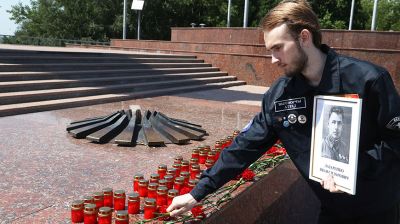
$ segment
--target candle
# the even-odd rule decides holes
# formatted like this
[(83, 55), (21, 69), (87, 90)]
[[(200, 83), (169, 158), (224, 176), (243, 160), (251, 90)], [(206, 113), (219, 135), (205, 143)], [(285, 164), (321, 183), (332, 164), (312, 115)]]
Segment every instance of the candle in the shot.
[(84, 201), (84, 205), (89, 204), (94, 204), (94, 200), (93, 196), (84, 196), (83, 201)]
[(219, 158), (221, 150), (221, 148), (216, 148), (211, 151), (214, 152), (215, 152), (214, 161), (217, 161)]
[(175, 177), (179, 176), (181, 171), (181, 164), (179, 164), (175, 163), (171, 166), (176, 169), (175, 172)]
[(183, 159), (183, 157), (181, 156), (176, 156), (174, 159), (174, 164), (181, 164), (181, 162)]
[(112, 211), (110, 207), (102, 207), (99, 209), (98, 216), (98, 224), (111, 224), (112, 218)]
[(162, 164), (158, 166), (158, 169), (159, 179), (163, 179), (166, 174), (167, 170), (167, 166), (163, 164)]
[(146, 198), (144, 204), (144, 219), (146, 219), (146, 220), (154, 218), (154, 213), (156, 210), (156, 200), (152, 198)]
[(84, 207), (84, 224), (96, 224), (97, 222), (96, 205), (94, 204), (86, 204)]
[(162, 186), (157, 188), (157, 195), (156, 202), (157, 206), (167, 205), (167, 196), (168, 188), (164, 186)]
[(127, 212), (125, 211), (117, 211), (116, 214), (115, 220), (115, 224), (129, 224), (129, 216)]
[(190, 178), (190, 173), (185, 171), (186, 172), (181, 172), (180, 176), (184, 178), (184, 185), (188, 185), (187, 184)]
[(167, 187), (167, 181), (164, 179), (162, 179), (158, 181), (158, 185), (159, 187), (163, 186)]
[(177, 177), (176, 179), (175, 177), (174, 185), (174, 189), (178, 190), (179, 191), (180, 191), (184, 184), (184, 178), (182, 177)]
[(200, 151), (199, 154), (199, 164), (205, 164), (205, 162), (207, 158), (208, 152), (204, 150), (202, 151)]
[(180, 172), (189, 172), (189, 161), (185, 160), (182, 160), (181, 163)]
[(194, 179), (190, 179), (187, 186), (189, 186), (187, 187), (191, 190), (195, 187), (198, 182), (198, 181)]
[(207, 168), (211, 168), (213, 166), (214, 162), (215, 161), (211, 159), (207, 159), (205, 165)]
[(144, 177), (142, 174), (135, 174), (134, 177), (133, 186), (133, 190), (134, 192), (138, 192), (139, 191), (139, 187), (138, 185), (140, 180), (145, 178)]
[(174, 176), (170, 175), (166, 175), (164, 178), (165, 182), (166, 180), (166, 185), (168, 189), (172, 189), (173, 187)]
[(147, 196), (148, 198), (152, 198), (156, 199), (157, 197), (157, 190), (158, 184), (156, 183), (149, 183), (147, 192)]
[(169, 191), (168, 189), (168, 194), (167, 205), (169, 206), (171, 204), (174, 197), (178, 196), (179, 192), (178, 190), (174, 189), (170, 189)]
[(215, 162), (216, 153), (217, 152), (213, 150), (209, 152), (208, 151), (207, 160), (214, 160)]
[[(168, 169), (167, 170), (166, 176), (167, 175), (171, 175), (174, 179), (176, 176), (176, 170), (178, 169), (174, 168), (170, 168)], [(164, 178), (165, 180), (165, 177)]]
[(114, 193), (114, 209), (117, 210), (125, 210), (125, 204), (126, 198), (125, 191), (123, 190), (116, 190)]
[(199, 149), (197, 148), (196, 148), (192, 149), (192, 151), (191, 158), (195, 158), (199, 159)]
[(148, 181), (144, 179), (143, 179), (139, 181), (139, 196), (142, 197), (146, 197), (147, 195)]
[(128, 213), (131, 214), (138, 214), (140, 210), (140, 198), (138, 193), (130, 193), (128, 196)]
[(198, 164), (192, 164), (190, 173), (190, 177), (191, 179), (195, 179), (197, 174), (201, 173), (200, 172), (200, 165)]
[(80, 200), (76, 200), (72, 202), (71, 207), (71, 221), (74, 223), (79, 223), (84, 221), (84, 201)]
[(207, 152), (211, 151), (211, 147), (209, 145), (205, 145), (204, 148), (205, 151)]
[(159, 178), (160, 180), (160, 176), (157, 172), (157, 174), (151, 174), (150, 177), (150, 183), (158, 183)]
[(104, 199), (104, 203), (103, 203), (105, 207), (109, 207), (112, 208), (113, 206), (113, 189), (111, 188), (104, 188), (103, 191)]
[(94, 200), (95, 205), (96, 203), (96, 210), (100, 209), (99, 208), (104, 206), (104, 196), (103, 192), (96, 192), (93, 194)]

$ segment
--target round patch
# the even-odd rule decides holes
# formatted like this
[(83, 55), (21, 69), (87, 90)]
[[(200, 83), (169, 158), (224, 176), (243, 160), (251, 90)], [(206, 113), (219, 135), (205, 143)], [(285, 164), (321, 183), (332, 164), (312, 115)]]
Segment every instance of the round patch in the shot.
[(287, 128), (287, 126), (288, 128), (290, 124), (289, 121), (284, 121), (283, 124), (283, 126)]
[(307, 122), (307, 119), (305, 115), (299, 115), (298, 118), (299, 123), (304, 124)]
[(297, 122), (297, 118), (295, 114), (289, 114), (288, 117), (288, 121), (292, 124), (296, 123)]

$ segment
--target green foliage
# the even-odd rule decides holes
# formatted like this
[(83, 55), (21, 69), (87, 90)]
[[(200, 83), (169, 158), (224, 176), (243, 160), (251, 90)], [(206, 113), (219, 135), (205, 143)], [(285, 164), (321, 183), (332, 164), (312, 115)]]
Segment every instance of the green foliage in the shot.
[[(391, 30), (396, 31), (400, 31), (400, 0), (379, 0), (378, 5), (376, 25), (376, 30), (385, 31)], [(370, 15), (366, 22), (366, 29), (371, 30), (372, 16), (374, 1), (372, 0), (361, 0), (364, 10), (366, 14)]]
[[(10, 11), (13, 20), (20, 25), (16, 35), (26, 36), (67, 39), (80, 39), (102, 41), (107, 41), (113, 38), (122, 38), (123, 8), (123, 0), (31, 0), (31, 4), (27, 6), (20, 4), (14, 5)], [(190, 27), (191, 23), (204, 23), (208, 27), (225, 27), (227, 22), (228, 0), (145, 0), (144, 8), (141, 14), (141, 39), (153, 39), (170, 40), (170, 27)], [(351, 0), (310, 0), (310, 3), (320, 19), (321, 27), (327, 29), (347, 29), (351, 5)], [(377, 25), (378, 30), (400, 30), (400, 0), (380, 0)], [(356, 0), (353, 21), (353, 29), (369, 29), (371, 22), (373, 0)], [(255, 1), (249, 0), (249, 11), (248, 26), (256, 27), (267, 12), (281, 1), (279, 0), (259, 0)], [(231, 13), (231, 27), (243, 27), (243, 20), (244, 0), (232, 0)], [(127, 0), (128, 4), (127, 37), (134, 39), (137, 35), (137, 12), (130, 9), (131, 0)]]

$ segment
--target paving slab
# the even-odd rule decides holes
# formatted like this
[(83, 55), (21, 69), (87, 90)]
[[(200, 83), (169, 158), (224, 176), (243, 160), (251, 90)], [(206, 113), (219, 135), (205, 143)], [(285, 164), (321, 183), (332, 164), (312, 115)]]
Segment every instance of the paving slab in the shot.
[[(186, 158), (190, 157), (191, 149), (202, 144), (213, 145), (215, 141), (230, 135), (234, 129), (241, 129), (261, 108), (256, 105), (243, 104), (246, 99), (240, 104), (233, 99), (212, 98), (215, 92), (202, 91), (192, 95), (166, 96), (125, 101), (98, 105), (4, 117), (0, 118), (0, 191), (2, 195), (0, 199), (0, 223), (70, 223), (70, 211), (69, 206), (72, 201), (107, 187), (133, 192), (131, 188), (133, 175), (137, 173), (143, 173), (146, 177), (155, 172), (159, 164), (164, 163), (171, 167), (175, 155), (181, 155)], [(70, 122), (87, 118), (107, 115), (118, 110), (126, 109), (135, 104), (140, 105), (143, 111), (147, 109), (160, 111), (170, 117), (187, 120), (203, 126), (210, 134), (202, 141), (191, 141), (186, 145), (170, 145), (160, 148), (151, 148), (141, 145), (134, 147), (121, 147), (111, 143), (103, 144), (96, 144), (84, 139), (75, 139), (64, 130)], [(222, 91), (232, 96), (239, 96), (240, 91), (229, 89)], [(262, 93), (250, 94), (256, 98), (262, 97)]]

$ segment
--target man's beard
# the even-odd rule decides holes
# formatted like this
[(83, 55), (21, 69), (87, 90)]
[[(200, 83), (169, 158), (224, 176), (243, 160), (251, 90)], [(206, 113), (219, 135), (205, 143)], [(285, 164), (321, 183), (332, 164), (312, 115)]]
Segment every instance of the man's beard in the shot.
[(301, 47), (298, 41), (296, 41), (297, 50), (298, 55), (292, 63), (293, 67), (292, 69), (285, 71), (287, 77), (293, 77), (300, 74), (304, 69), (308, 61), (308, 57), (304, 51)]

